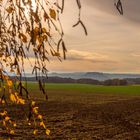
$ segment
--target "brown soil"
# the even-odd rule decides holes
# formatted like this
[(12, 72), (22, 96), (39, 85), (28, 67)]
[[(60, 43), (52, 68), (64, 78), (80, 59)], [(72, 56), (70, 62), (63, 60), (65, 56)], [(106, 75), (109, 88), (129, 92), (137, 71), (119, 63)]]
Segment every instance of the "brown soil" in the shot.
[[(36, 139), (45, 140), (49, 139), (58, 140), (140, 140), (140, 102), (139, 98), (135, 98), (137, 99), (132, 99), (106, 103), (102, 104), (86, 104), (82, 103), (62, 102), (51, 101), (46, 104), (42, 102), (38, 104), (41, 110), (40, 110), (43, 115), (46, 115), (47, 125), (51, 129), (51, 133), (49, 137), (45, 135), (43, 130), (36, 136), (32, 135), (33, 128), (29, 126), (25, 125), (24, 116), (20, 106), (19, 107), (11, 106), (10, 109), (10, 113), (13, 117), (17, 119), (19, 124), (16, 129), (16, 134), (10, 136), (13, 140), (17, 139), (26, 140)], [(0, 128), (0, 139), (5, 139), (9, 138), (9, 135)]]

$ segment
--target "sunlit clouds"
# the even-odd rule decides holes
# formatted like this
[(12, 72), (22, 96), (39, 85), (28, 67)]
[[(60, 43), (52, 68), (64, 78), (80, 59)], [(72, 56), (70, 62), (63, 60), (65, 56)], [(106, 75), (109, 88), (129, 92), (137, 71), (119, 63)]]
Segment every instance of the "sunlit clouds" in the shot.
[(67, 60), (61, 62), (56, 59), (52, 59), (48, 65), (48, 69), (51, 71), (71, 72), (78, 71), (94, 71), (115, 72), (140, 73), (140, 63), (139, 59), (140, 55), (140, 8), (140, 0), (131, 0), (123, 1), (124, 11), (124, 16), (119, 15), (117, 11), (114, 6), (114, 0), (85, 0), (87, 1), (82, 0), (83, 5), (82, 10), (82, 19), (86, 26), (88, 31), (88, 36), (84, 36), (84, 32), (80, 26), (76, 28), (72, 28), (72, 25), (77, 21), (78, 13), (77, 6), (75, 1), (66, 1), (65, 4), (64, 14), (61, 18), (65, 34), (64, 38), (67, 46), (68, 51), (67, 56)]
[(99, 62), (103, 63), (106, 62), (112, 62), (114, 61), (110, 60), (109, 56), (105, 55), (106, 54), (102, 54), (95, 52), (82, 51), (74, 50), (69, 50), (67, 58), (67, 60), (73, 60), (74, 61), (78, 60), (81, 61), (79, 60), (83, 61), (81, 60), (85, 61), (89, 61), (94, 63), (95, 61), (95, 63)]

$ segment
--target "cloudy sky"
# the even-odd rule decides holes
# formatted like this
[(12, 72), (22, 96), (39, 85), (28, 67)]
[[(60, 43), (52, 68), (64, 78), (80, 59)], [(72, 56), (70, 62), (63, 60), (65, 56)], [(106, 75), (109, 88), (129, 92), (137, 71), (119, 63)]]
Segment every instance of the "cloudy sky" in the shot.
[(75, 0), (65, 0), (65, 8), (63, 16), (61, 17), (63, 26), (65, 34), (65, 40), (67, 47), (68, 51), (67, 56), (67, 60), (63, 61), (62, 63), (57, 60), (52, 60), (48, 65), (48, 69), (51, 71), (64, 72), (87, 71), (113, 72), (126, 73), (140, 73), (140, 0), (122, 0), (124, 8), (124, 16), (120, 16), (117, 11), (114, 7), (114, 0), (81, 0), (83, 6), (82, 9), (82, 19), (86, 26), (88, 31), (88, 36), (85, 36), (83, 31), (81, 27), (72, 28), (72, 26), (77, 20), (78, 13), (76, 5)]

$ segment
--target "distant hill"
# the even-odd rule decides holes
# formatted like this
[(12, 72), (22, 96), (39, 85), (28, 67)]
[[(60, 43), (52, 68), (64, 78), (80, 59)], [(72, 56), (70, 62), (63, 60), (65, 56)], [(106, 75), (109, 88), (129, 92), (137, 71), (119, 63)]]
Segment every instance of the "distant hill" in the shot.
[[(110, 86), (112, 85), (116, 86), (123, 85), (129, 85), (140, 84), (140, 78), (136, 78), (122, 79), (117, 78), (113, 79), (110, 79), (102, 81), (97, 80), (88, 78), (74, 79), (70, 78), (54, 77), (47, 77), (43, 76), (45, 77), (41, 77), (45, 83), (75, 83), (86, 84), (101, 85), (106, 85)], [(22, 77), (22, 81), (25, 81), (36, 82), (36, 77)], [(14, 79), (16, 78), (12, 76), (11, 78)]]
[[(100, 81), (92, 79), (75, 79), (69, 78), (55, 77), (43, 77), (44, 82), (49, 83), (77, 83), (86, 84), (90, 84), (101, 85), (102, 83)], [(22, 81), (28, 81), (35, 82), (36, 81), (36, 77), (25, 77), (27, 78), (23, 77), (22, 76)]]
[[(76, 72), (74, 73), (48, 73), (48, 77), (45, 77), (44, 75), (44, 81), (48, 83), (80, 83), (87, 84), (104, 85), (118, 85), (135, 84), (140, 84), (140, 74), (117, 74), (109, 73), (91, 72)], [(27, 74), (26, 73), (26, 78), (24, 77), (22, 77), (22, 80), (25, 81), (25, 80), (30, 81), (36, 81), (36, 79), (35, 75)]]
[(93, 72), (77, 72), (73, 73), (49, 73), (48, 76), (53, 77), (60, 77), (65, 78), (80, 79), (92, 79), (102, 81), (110, 79), (131, 79), (136, 78), (134, 79), (139, 78), (140, 78), (140, 74), (120, 74), (114, 73), (116, 74), (111, 73), (107, 73)]

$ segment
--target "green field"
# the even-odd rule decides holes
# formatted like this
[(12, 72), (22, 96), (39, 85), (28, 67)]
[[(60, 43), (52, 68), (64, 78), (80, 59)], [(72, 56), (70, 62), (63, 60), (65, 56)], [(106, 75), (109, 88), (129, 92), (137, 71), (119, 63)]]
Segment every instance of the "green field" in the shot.
[[(68, 91), (68, 92), (70, 91), (84, 93), (101, 93), (108, 94), (106, 93), (121, 94), (140, 95), (140, 85), (124, 86), (98, 86), (94, 85), (82, 84), (56, 84), (48, 83), (50, 84), (46, 84), (46, 89), (49, 91)], [(28, 83), (29, 88), (32, 89), (38, 89), (38, 87), (37, 83)]]
[[(101, 86), (82, 84), (56, 84), (48, 83), (50, 84), (46, 84), (46, 90), (50, 101), (54, 101), (69, 102), (82, 102), (93, 103), (94, 100), (94, 103), (104, 103), (104, 102), (127, 99), (134, 97), (139, 97), (140, 93), (140, 86)], [(28, 87), (30, 91), (31, 95), (37, 99), (43, 99), (44, 96), (40, 93), (39, 92), (37, 83), (28, 83)]]

